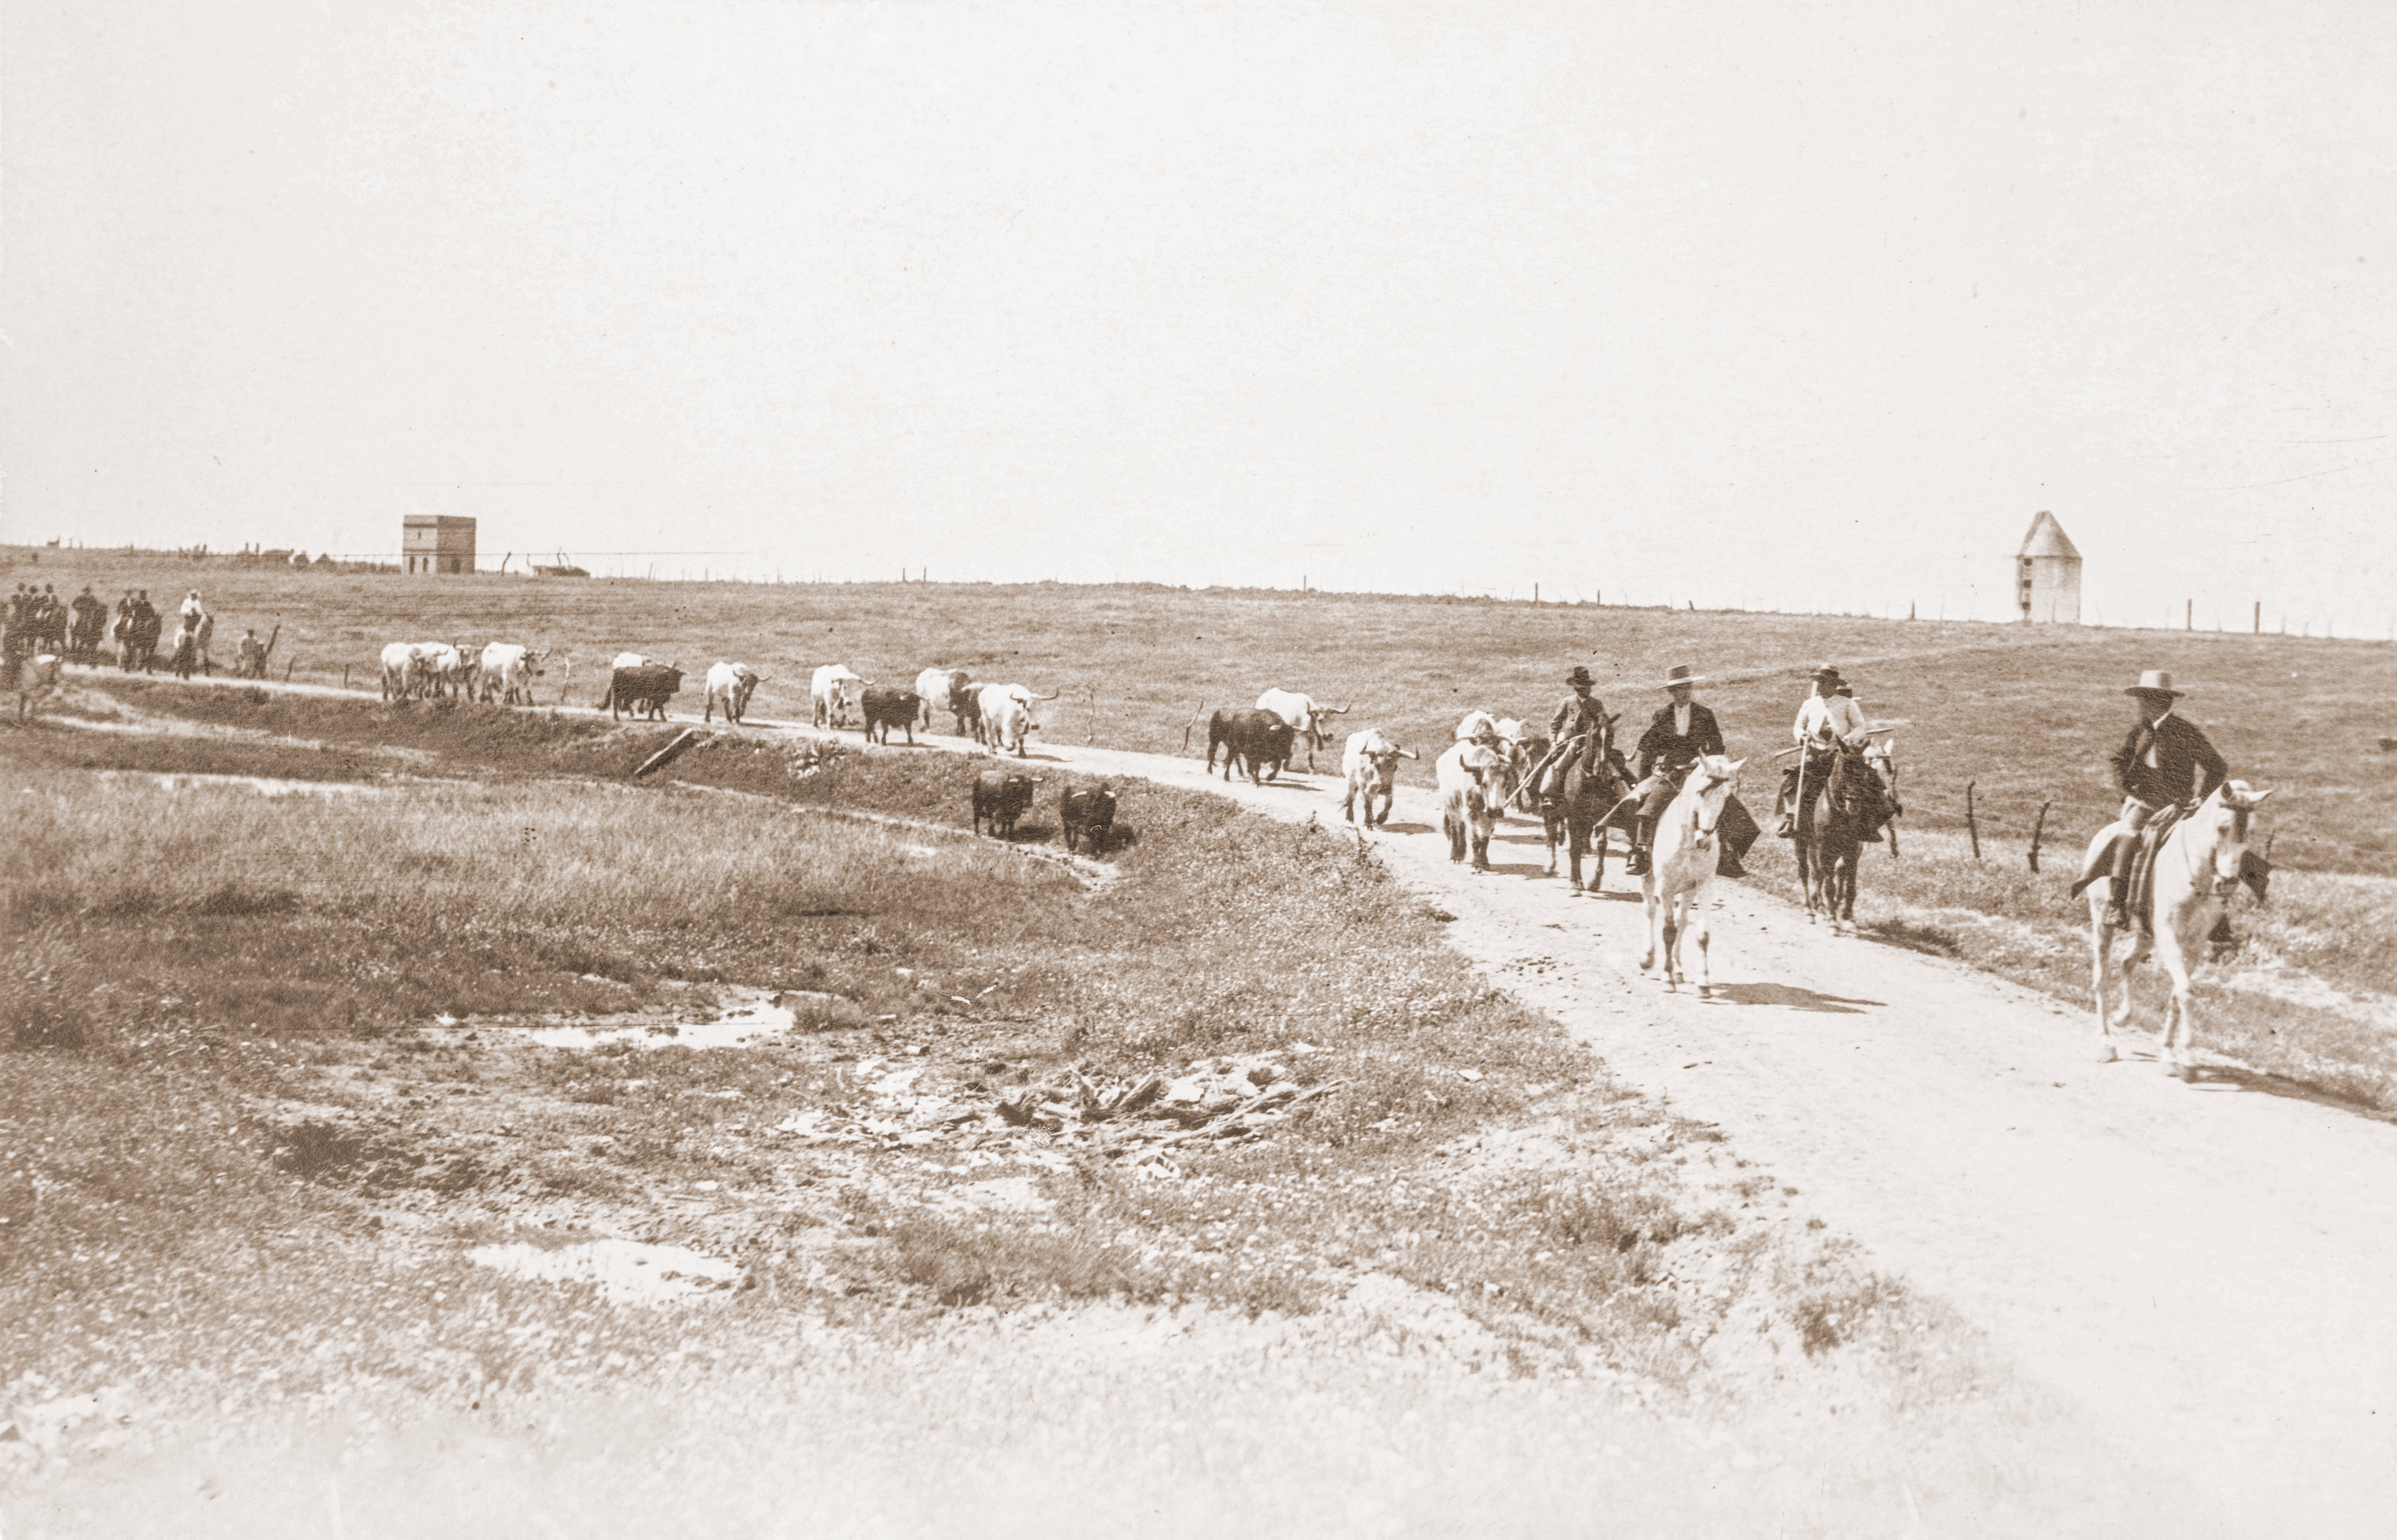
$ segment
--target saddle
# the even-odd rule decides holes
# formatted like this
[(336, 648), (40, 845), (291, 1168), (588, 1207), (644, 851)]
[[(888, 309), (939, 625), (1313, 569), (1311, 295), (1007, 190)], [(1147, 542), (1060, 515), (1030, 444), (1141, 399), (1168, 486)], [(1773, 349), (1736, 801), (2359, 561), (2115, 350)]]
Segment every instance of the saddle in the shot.
[[(2152, 934), (2153, 861), (2170, 832), (2188, 813), (2180, 803), (2169, 803), (2153, 817), (2138, 835), (2122, 904), (2142, 934)], [(2122, 840), (2134, 837), (2122, 829), (2096, 850), (2069, 893), (2077, 898), (2099, 877), (2109, 877)]]

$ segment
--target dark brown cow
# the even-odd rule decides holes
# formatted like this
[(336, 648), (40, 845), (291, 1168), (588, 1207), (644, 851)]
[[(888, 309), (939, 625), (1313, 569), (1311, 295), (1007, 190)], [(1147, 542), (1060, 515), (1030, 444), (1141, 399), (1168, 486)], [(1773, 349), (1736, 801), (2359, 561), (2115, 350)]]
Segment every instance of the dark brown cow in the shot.
[(867, 686), (862, 693), (864, 735), (868, 741), (887, 744), (890, 731), (894, 726), (905, 729), (907, 743), (913, 744), (913, 732), (923, 705), (922, 698), (917, 693), (888, 687)]
[(622, 713), (629, 709), (637, 718), (663, 719), (665, 703), (679, 690), (684, 672), (671, 665), (647, 664), (636, 667), (620, 667), (612, 670), (610, 688), (596, 707), (610, 709), (612, 719), (621, 719)]
[(1012, 839), (1018, 820), (1030, 805), (1038, 779), (1002, 770), (987, 770), (977, 773), (972, 789), (972, 831), (981, 835), (987, 821), (990, 832), (1002, 838)]
[(1275, 779), (1287, 765), (1292, 751), (1294, 729), (1270, 710), (1218, 710), (1211, 716), (1207, 770), (1213, 770), (1216, 749), (1221, 746), (1226, 750), (1223, 778), (1230, 781), (1236, 760), (1241, 762), (1253, 783), (1261, 783), (1260, 772), (1269, 768)]
[(1093, 786), (1067, 789), (1061, 797), (1060, 811), (1063, 838), (1069, 852), (1077, 850), (1078, 843), (1086, 844), (1092, 853), (1103, 853), (1111, 832), (1118, 801), (1111, 784), (1103, 783)]

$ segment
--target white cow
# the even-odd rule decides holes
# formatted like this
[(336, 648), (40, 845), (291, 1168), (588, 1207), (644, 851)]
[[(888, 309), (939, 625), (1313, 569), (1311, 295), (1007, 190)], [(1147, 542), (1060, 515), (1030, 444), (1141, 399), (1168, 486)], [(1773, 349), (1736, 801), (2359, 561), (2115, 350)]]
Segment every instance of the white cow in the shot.
[(1488, 848), (1497, 824), (1500, 803), (1499, 787), (1506, 770), (1503, 754), (1470, 741), (1458, 741), (1440, 756), (1434, 768), (1440, 798), (1443, 828), (1451, 842), (1452, 862), (1465, 862), (1469, 851), (1474, 868), (1488, 869)]
[(959, 737), (976, 733), (980, 716), (968, 672), (961, 669), (927, 668), (918, 674), (915, 691), (920, 702), (920, 725), (930, 730), (935, 710), (946, 712), (954, 717)]
[(1378, 730), (1366, 730), (1347, 736), (1344, 752), (1343, 766), (1346, 787), (1343, 807), (1344, 816), (1368, 829), (1386, 824), (1391, 809), (1399, 759), (1415, 759), (1418, 756), (1394, 743)]
[(1003, 753), (1011, 747), (1019, 757), (1026, 757), (1025, 738), (1029, 731), (1039, 729), (1033, 710), (1034, 703), (1057, 699), (1057, 695), (1038, 695), (1019, 685), (984, 685), (978, 691), (980, 736), (992, 750)]
[(469, 679), (465, 655), (462, 649), (446, 641), (413, 644), (419, 676), (427, 691), (436, 697), (464, 690)]
[(843, 664), (822, 665), (814, 671), (811, 688), (813, 726), (839, 728), (848, 726), (850, 713), (857, 704), (864, 680)]
[(504, 704), (534, 704), (532, 680), (544, 673), (541, 665), (549, 653), (545, 650), (534, 651), (523, 644), (489, 643), (479, 656), (479, 697), (487, 702), (496, 697)]
[(409, 699), (422, 685), (416, 644), (392, 643), (382, 649), (381, 658), (382, 698), (385, 702)]
[(729, 721), (737, 724), (741, 721), (752, 693), (764, 676), (748, 664), (720, 661), (710, 667), (705, 676), (706, 695), (703, 721), (712, 721), (714, 712), (720, 703)]
[(1317, 749), (1330, 743), (1328, 717), (1346, 714), (1351, 708), (1320, 706), (1309, 695), (1273, 688), (1263, 693), (1256, 702), (1256, 708), (1272, 712), (1293, 729), (1295, 735), (1307, 744), (1309, 773), (1315, 772), (1314, 756)]
[(644, 655), (635, 652), (628, 651), (617, 654), (610, 666), (615, 669), (641, 667), (652, 665), (654, 661)]
[(59, 689), (62, 660), (58, 655), (44, 653), (21, 658), (8, 673), (13, 674), (12, 686), (19, 698), (20, 721), (23, 721), (32, 715), (35, 697), (55, 694)]

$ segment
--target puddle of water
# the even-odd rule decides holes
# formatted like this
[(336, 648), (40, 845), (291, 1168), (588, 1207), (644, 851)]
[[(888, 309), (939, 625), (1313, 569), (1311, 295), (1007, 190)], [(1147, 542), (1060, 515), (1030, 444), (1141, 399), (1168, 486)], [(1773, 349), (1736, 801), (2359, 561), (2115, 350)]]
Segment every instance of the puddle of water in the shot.
[(759, 998), (745, 1008), (707, 1023), (639, 1024), (614, 1027), (572, 1025), (511, 1029), (527, 1041), (547, 1047), (587, 1050), (608, 1042), (624, 1042), (647, 1049), (680, 1046), (696, 1050), (758, 1046), (789, 1031), (796, 1024), (796, 1004), (810, 1000), (828, 1000), (837, 997), (810, 992), (789, 992), (781, 996)]
[(478, 1246), (468, 1252), (470, 1260), (523, 1279), (598, 1285), (614, 1303), (664, 1303), (697, 1295), (730, 1292), (741, 1276), (738, 1265), (682, 1247), (610, 1239), (554, 1248), (521, 1242)]

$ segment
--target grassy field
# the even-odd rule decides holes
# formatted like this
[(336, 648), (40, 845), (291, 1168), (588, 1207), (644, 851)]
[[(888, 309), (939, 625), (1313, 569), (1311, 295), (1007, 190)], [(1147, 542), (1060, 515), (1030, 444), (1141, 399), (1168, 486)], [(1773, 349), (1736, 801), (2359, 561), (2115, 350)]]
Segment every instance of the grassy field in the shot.
[[(17, 816), (5, 873), (7, 991), (0, 1031), (0, 1398), (27, 1433), (0, 1451), (11, 1533), (111, 1533), (131, 1521), (317, 1531), (330, 1503), (408, 1529), (472, 1510), (617, 1532), (659, 1521), (670, 1490), (725, 1520), (917, 1532), (993, 1487), (1053, 1510), (1130, 1469), (1172, 1491), (1246, 1473), (1225, 1508), (1359, 1527), (1354, 1447), (1415, 1450), (1425, 1512), (1463, 1516), (1503, 1492), (1517, 1513), (1560, 1515), (1602, 1499), (1685, 1533), (1735, 1533), (1767, 1510), (1819, 1533), (1974, 1515), (2040, 1533), (2101, 1483), (1964, 1331), (1872, 1274), (1714, 1134), (1626, 1093), (1559, 1030), (1485, 987), (1392, 881), (1330, 836), (1258, 822), (1207, 796), (1132, 787), (1112, 881), (1098, 885), (958, 834), (970, 762), (931, 753), (807, 763), (736, 743), (686, 756), (668, 786), (627, 783), (659, 729), (193, 690), (124, 688), (124, 733), (49, 723), (0, 737)], [(857, 1104), (892, 1064), (969, 1098), (1031, 1078), (1168, 1071), (1262, 1052), (1337, 1091), (1273, 1136), (1129, 1170), (1029, 1131), (963, 1145), (812, 1146), (777, 1129)], [(699, 1308), (627, 1307), (591, 1290), (516, 1280), (466, 1260), (478, 1243), (565, 1244), (611, 1234), (736, 1256), (744, 1286)], [(802, 989), (841, 1003), (789, 1044), (735, 1051), (529, 1050), (505, 1024), (636, 1010), (704, 1019), (712, 995), (743, 986)], [(301, 789), (158, 781), (155, 744), (173, 727), (181, 748)], [(1216, 1345), (1128, 1369), (1110, 1332)], [(402, 1471), (466, 1450), (480, 1475), (427, 1486)], [(1673, 1470), (1705, 1494), (1668, 1513), (1640, 1494)], [(977, 1210), (973, 1194), (1012, 1183), (1022, 1200)]]
[[(769, 676), (755, 703), (761, 715), (801, 716), (814, 666), (843, 661), (868, 677), (896, 682), (934, 663), (1063, 695), (1041, 709), (1048, 737), (1162, 753), (1204, 743), (1203, 712), (1281, 685), (1356, 707), (1343, 726), (1378, 725), (1418, 745), (1444, 741), (1466, 708), (1547, 718), (1573, 663), (1587, 664), (1632, 733), (1662, 701), (1652, 686), (1674, 662), (1700, 668), (1734, 754), (1766, 755), (1788, 744), (1787, 726), (1818, 662), (1839, 663), (1873, 716), (1911, 721), (1899, 742), (1910, 820), (1918, 827), (1961, 828), (1970, 783), (1987, 850), (2019, 858), (2045, 800), (2050, 848), (2072, 850), (2113, 812), (2104, 762), (2130, 722), (2122, 686), (2146, 668), (2171, 668), (2189, 693), (2183, 709), (2210, 730), (2240, 776), (2278, 792), (2263, 824), (2283, 865), (2397, 877), (2397, 759), (2377, 743), (2397, 733), (2397, 645), (2281, 637), (1452, 601), (1438, 598), (1046, 585), (780, 585), (515, 579), (426, 580), (183, 565), (167, 556), (51, 550), (18, 574), (110, 593), (145, 583), (154, 597), (200, 585), (227, 636), (281, 623), (275, 673), (371, 687), (379, 648), (394, 639), (519, 640), (556, 647), (577, 660), (576, 698), (596, 698), (599, 667), (619, 650), (638, 650), (700, 667), (720, 657), (752, 662)], [(1750, 801), (1770, 800), (1770, 770), (1760, 761), (1748, 770)]]

